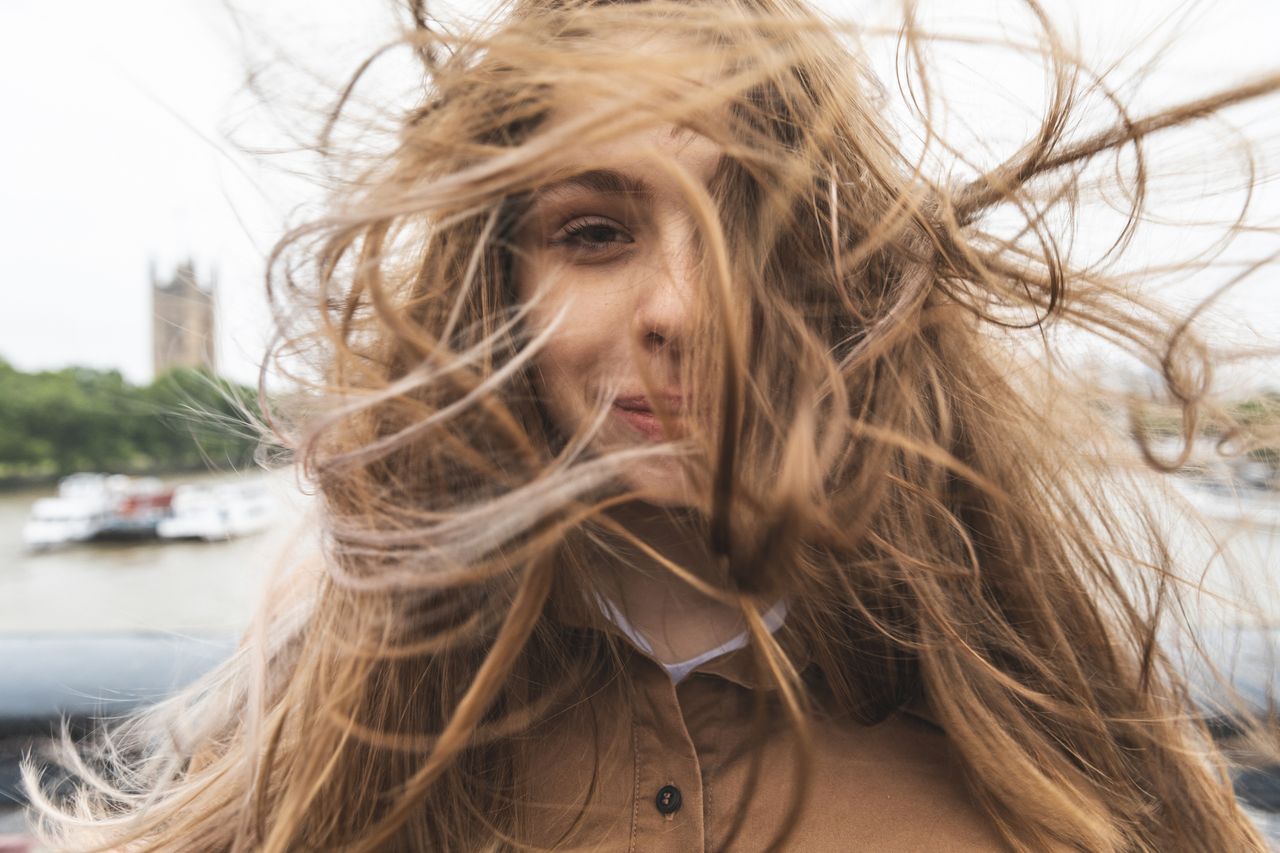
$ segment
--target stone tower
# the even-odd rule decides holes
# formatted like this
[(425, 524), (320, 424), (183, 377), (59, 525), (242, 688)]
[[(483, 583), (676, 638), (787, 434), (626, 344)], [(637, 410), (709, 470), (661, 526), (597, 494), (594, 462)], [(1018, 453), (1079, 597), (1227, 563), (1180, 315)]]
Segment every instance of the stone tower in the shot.
[(200, 368), (216, 372), (214, 280), (206, 290), (197, 281), (193, 263), (189, 260), (177, 267), (170, 281), (162, 282), (156, 274), (154, 264), (151, 271), (153, 310), (153, 369), (156, 377), (176, 367)]

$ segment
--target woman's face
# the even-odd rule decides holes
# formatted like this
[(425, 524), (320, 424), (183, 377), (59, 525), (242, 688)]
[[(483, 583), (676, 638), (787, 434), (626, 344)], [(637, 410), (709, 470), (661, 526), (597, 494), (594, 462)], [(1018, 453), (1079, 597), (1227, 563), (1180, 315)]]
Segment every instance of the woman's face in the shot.
[[(680, 438), (683, 424), (694, 408), (681, 384), (681, 359), (688, 354), (698, 276), (695, 221), (672, 164), (706, 185), (720, 161), (721, 149), (705, 137), (669, 124), (582, 151), (562, 174), (536, 192), (518, 241), (517, 286), (521, 301), (536, 300), (529, 320), (535, 332), (563, 315), (536, 363), (543, 403), (556, 426), (568, 437), (591, 425), (602, 408), (607, 412), (595, 445), (612, 449)], [(639, 462), (627, 474), (628, 484), (656, 504), (684, 503), (687, 487), (679, 466), (669, 460)], [(659, 411), (671, 416), (665, 427)]]

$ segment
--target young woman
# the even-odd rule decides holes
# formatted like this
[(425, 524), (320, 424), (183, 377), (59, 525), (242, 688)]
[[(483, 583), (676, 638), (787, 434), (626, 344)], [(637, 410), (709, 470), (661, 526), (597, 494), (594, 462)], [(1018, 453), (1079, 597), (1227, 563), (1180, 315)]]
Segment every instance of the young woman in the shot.
[[(355, 179), (324, 220), (287, 237), (272, 266), (287, 356), (315, 358), (295, 420), (275, 422), (322, 499), (324, 558), (274, 599), (232, 663), (197, 688), (118, 728), (73, 766), (82, 783), (70, 797), (40, 806), (57, 844), (135, 850), (966, 850), (1211, 851), (1263, 849), (1161, 638), (1180, 587), (1164, 541), (1118, 498), (1120, 475), (1088, 464), (1100, 447), (1032, 344), (1068, 324), (1123, 343), (1159, 366), (1195, 434), (1202, 349), (1097, 264), (1071, 257), (1063, 240), (1096, 158), (1114, 170), (1119, 149), (1137, 153), (1119, 252), (1142, 213), (1144, 138), (1280, 87), (1276, 78), (1142, 119), (1118, 110), (1111, 126), (1073, 135), (1076, 104), (1106, 86), (1083, 79), (1046, 23), (1042, 47), (1055, 89), (1039, 131), (1006, 162), (957, 181), (928, 166), (942, 148), (926, 120), (919, 139), (897, 134), (853, 37), (794, 0), (700, 0), (626, 3), (519, 0), (466, 38), (420, 23), (410, 38), (428, 73), (422, 104), (402, 120), (394, 150)], [(903, 46), (915, 57), (922, 39), (909, 19)]]

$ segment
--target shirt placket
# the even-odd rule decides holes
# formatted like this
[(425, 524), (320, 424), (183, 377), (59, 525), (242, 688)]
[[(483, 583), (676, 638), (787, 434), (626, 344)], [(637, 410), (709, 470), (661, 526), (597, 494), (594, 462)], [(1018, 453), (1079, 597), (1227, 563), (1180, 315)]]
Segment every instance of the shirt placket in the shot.
[(633, 720), (633, 742), (635, 753), (635, 793), (630, 850), (635, 851), (701, 851), (705, 849), (705, 822), (703, 781), (698, 755), (684, 720), (675, 686), (667, 674), (647, 658), (637, 666), (637, 699)]

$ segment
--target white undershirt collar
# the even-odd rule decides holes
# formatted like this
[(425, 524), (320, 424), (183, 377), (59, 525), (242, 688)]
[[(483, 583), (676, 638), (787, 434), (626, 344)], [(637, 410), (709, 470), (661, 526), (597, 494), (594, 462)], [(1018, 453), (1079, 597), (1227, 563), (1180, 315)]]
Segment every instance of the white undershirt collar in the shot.
[[(659, 663), (668, 673), (674, 683), (678, 683), (697, 667), (708, 661), (747, 645), (750, 633), (745, 630), (726, 642), (683, 661), (672, 663), (657, 661), (651, 644), (612, 601), (597, 594), (597, 600), (605, 616), (616, 625), (636, 647)], [(774, 633), (783, 624), (787, 611), (786, 599), (781, 599), (761, 616), (765, 626), (770, 633)]]

